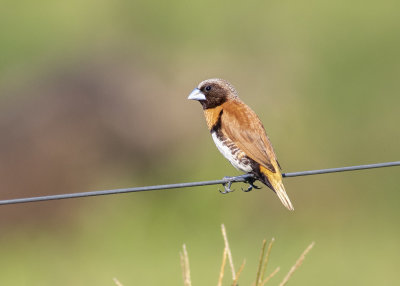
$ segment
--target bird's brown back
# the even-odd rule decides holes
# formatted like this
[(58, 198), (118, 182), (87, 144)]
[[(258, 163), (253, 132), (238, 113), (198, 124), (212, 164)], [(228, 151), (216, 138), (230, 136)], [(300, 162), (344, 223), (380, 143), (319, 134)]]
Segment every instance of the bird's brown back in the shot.
[(275, 153), (264, 129), (263, 125), (258, 117), (252, 109), (242, 102), (239, 98), (234, 98), (236, 99), (226, 101), (221, 105), (211, 109), (205, 109), (204, 111), (209, 131), (218, 123), (220, 124), (221, 132), (231, 140), (249, 157), (275, 174), (279, 169)]

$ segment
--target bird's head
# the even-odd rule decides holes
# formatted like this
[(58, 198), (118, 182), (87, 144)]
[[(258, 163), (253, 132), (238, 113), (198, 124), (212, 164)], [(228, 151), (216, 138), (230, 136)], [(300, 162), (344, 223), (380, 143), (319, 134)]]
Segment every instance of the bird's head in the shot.
[(195, 100), (199, 101), (204, 109), (214, 108), (222, 104), (228, 100), (233, 99), (238, 97), (235, 89), (230, 83), (225, 80), (221, 79), (207, 79), (209, 80), (202, 81), (189, 95), (188, 99)]

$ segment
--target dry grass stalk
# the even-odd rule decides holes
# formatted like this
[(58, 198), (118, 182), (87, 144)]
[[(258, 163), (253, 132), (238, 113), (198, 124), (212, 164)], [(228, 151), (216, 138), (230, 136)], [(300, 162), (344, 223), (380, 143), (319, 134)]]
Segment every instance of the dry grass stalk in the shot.
[[(257, 273), (256, 281), (251, 285), (256, 286), (263, 286), (280, 271), (280, 268), (278, 267), (264, 279), (272, 247), (275, 240), (276, 239), (272, 238), (266, 252), (266, 239), (263, 240)], [(224, 223), (221, 227), (225, 245), (219, 277), (217, 286), (222, 286), (226, 264), (227, 259), (228, 260), (231, 268), (233, 280), (232, 286), (238, 286), (238, 280), (245, 266), (245, 259), (237, 272), (235, 274), (232, 256), (228, 241)], [(183, 246), (183, 253), (179, 252), (183, 276), (184, 286), (191, 286), (190, 270), (189, 265), (189, 259), (185, 243)], [(280, 286), (284, 286), (288, 281), (296, 270), (300, 267), (309, 251), (311, 250), (315, 243), (313, 241), (303, 252), (279, 285)], [(114, 280), (117, 286), (123, 286), (115, 277)]]
[(184, 243), (183, 248), (183, 253), (180, 253), (180, 258), (183, 276), (184, 286), (191, 286), (190, 270), (189, 263), (188, 253), (187, 252), (186, 246)]
[(268, 246), (267, 252), (265, 256), (262, 270), (260, 280), (262, 281), (264, 280), (264, 276), (266, 272), (267, 266), (269, 259), (270, 254), (272, 247), (273, 244), (275, 240), (276, 239), (272, 238)]
[(180, 257), (180, 261), (182, 272), (182, 276), (184, 284), (185, 286), (186, 276), (186, 272), (184, 258), (182, 252), (179, 252)]
[(113, 278), (114, 283), (118, 286), (123, 286), (123, 284), (119, 282), (120, 281), (116, 278)]
[(227, 250), (228, 249), (224, 248), (223, 256), (220, 272), (219, 278), (217, 286), (222, 286), (222, 283), (224, 275), (224, 271), (226, 263), (227, 254)]
[(238, 280), (244, 268), (246, 261), (247, 260), (244, 260), (237, 273), (236, 274), (236, 278), (233, 282), (232, 286), (237, 286)]
[(262, 243), (262, 247), (259, 260), (259, 264), (258, 266), (256, 278), (255, 285), (258, 286), (261, 281), (261, 270), (263, 267), (264, 256), (266, 245), (266, 240), (264, 239)]
[(224, 239), (225, 247), (227, 251), (228, 258), (230, 265), (232, 274), (232, 278), (235, 282), (236, 278), (236, 275), (234, 266), (231, 252), (228, 241), (226, 231), (224, 224), (221, 224), (221, 228), (223, 237)]
[(311, 250), (315, 243), (313, 241), (304, 251), (296, 262), (291, 268), (288, 273), (283, 280), (279, 285), (280, 286), (284, 286), (288, 281), (293, 274), (301, 265), (305, 258), (305, 257), (310, 250)]
[(273, 276), (279, 272), (280, 268), (281, 267), (277, 267), (268, 277), (264, 279), (260, 285), (260, 286), (264, 286)]

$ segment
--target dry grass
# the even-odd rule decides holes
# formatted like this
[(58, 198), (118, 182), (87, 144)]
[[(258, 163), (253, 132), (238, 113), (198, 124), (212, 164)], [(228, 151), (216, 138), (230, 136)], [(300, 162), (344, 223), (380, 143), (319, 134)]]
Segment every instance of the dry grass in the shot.
[(183, 276), (184, 286), (191, 286), (190, 268), (189, 263), (188, 253), (187, 252), (186, 246), (184, 243), (183, 248), (183, 252), (180, 252), (180, 257), (182, 272)]
[(246, 261), (244, 260), (241, 266), (236, 274), (236, 279), (234, 280), (232, 285), (235, 286), (237, 286), (239, 277), (240, 277), (240, 275), (242, 272), (244, 268), (245, 264)]
[(265, 279), (264, 278), (266, 271), (272, 246), (275, 240), (276, 239), (272, 238), (268, 246), (268, 248), (266, 254), (265, 252), (266, 244), (266, 240), (264, 239), (262, 244), (262, 248), (260, 256), (257, 274), (255, 283), (252, 284), (258, 286), (265, 285), (280, 269), (279, 267), (277, 268)]
[[(272, 238), (268, 246), (268, 249), (266, 255), (264, 259), (262, 271), (262, 274), (260, 278), (261, 278), (260, 281), (262, 283), (261, 281), (264, 281), (264, 274), (265, 274), (268, 262), (270, 253), (272, 248), (272, 246), (275, 240), (276, 239)], [(265, 281), (264, 285), (266, 283)]]
[(224, 275), (224, 271), (226, 263), (227, 254), (227, 250), (228, 249), (224, 248), (223, 256), (220, 272), (219, 279), (217, 285), (218, 286), (222, 286), (222, 283)]
[(232, 254), (229, 245), (227, 237), (226, 230), (224, 224), (222, 224), (221, 227), (222, 234), (224, 239), (225, 247), (229, 260), (230, 266), (231, 268), (232, 278), (234, 282), (236, 279), (236, 275), (232, 257)]
[[(273, 271), (264, 279), (266, 273), (272, 247), (275, 240), (273, 237), (267, 247), (267, 241), (263, 240), (255, 282), (251, 284), (254, 286), (263, 286), (267, 283), (279, 272), (280, 268), (278, 267)], [(221, 228), (225, 246), (223, 252), (221, 266), (218, 279), (217, 286), (222, 286), (226, 265), (228, 259), (232, 275), (232, 286), (237, 286), (239, 278), (245, 266), (245, 260), (241, 265), (238, 271), (236, 273), (234, 266), (231, 249), (230, 249), (225, 227), (222, 223)], [(182, 271), (183, 275), (184, 286), (191, 286), (191, 282), (188, 256), (186, 246), (183, 244), (183, 253), (180, 253)], [(315, 243), (313, 241), (304, 251), (283, 279), (279, 286), (285, 286), (295, 271), (300, 267), (309, 251), (311, 250)]]
[(260, 286), (262, 286), (266, 284), (274, 275), (275, 277), (275, 274), (279, 272), (280, 268), (281, 267), (277, 267), (266, 279), (261, 282)]
[(117, 286), (122, 286), (124, 285), (120, 282), (119, 281), (117, 278), (113, 278), (113, 280), (116, 285)]
[(280, 286), (284, 286), (288, 281), (295, 271), (300, 267), (304, 260), (307, 253), (311, 250), (315, 243), (313, 241), (304, 251), (300, 256), (299, 258), (289, 271), (288, 273), (283, 280), (279, 285)]

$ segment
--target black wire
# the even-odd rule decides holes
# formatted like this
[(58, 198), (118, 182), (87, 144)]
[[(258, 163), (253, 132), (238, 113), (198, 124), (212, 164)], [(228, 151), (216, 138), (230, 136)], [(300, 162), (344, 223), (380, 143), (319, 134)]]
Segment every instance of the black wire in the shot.
[[(87, 192), (64, 194), (43, 196), (37, 197), (23, 198), (3, 200), (0, 200), (0, 205), (4, 205), (34, 202), (67, 199), (72, 198), (87, 197), (105, 195), (147, 191), (192, 187), (211, 185), (226, 184), (230, 182), (245, 182), (254, 176), (248, 174), (234, 177), (225, 177), (224, 179), (218, 180), (195, 182), (182, 183), (141, 187), (117, 189)], [(282, 174), (283, 177), (294, 177), (339, 172), (359, 170), (385, 167), (400, 166), (400, 160), (395, 162), (391, 162), (374, 164), (354, 166), (335, 168), (287, 173)]]
[(322, 174), (338, 172), (350, 171), (367, 169), (378, 168), (387, 167), (398, 166), (400, 165), (400, 161), (396, 161), (394, 162), (390, 162), (373, 164), (354, 166), (344, 167), (325, 169), (306, 171), (299, 172), (287, 173), (282, 174), (283, 177), (288, 177), (305, 176), (309, 175)]

